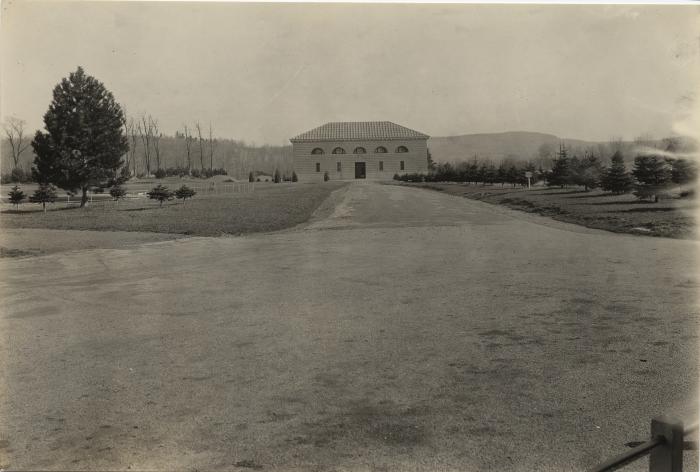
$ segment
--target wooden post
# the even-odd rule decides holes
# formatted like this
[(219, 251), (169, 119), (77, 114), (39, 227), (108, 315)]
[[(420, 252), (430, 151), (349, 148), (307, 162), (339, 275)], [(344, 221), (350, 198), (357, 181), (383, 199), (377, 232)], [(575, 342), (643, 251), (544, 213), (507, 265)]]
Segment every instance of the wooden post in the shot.
[(651, 423), (651, 434), (652, 438), (658, 437), (663, 438), (664, 442), (651, 451), (649, 459), (649, 472), (682, 472), (683, 464), (683, 446), (684, 432), (682, 422), (663, 417), (653, 419)]

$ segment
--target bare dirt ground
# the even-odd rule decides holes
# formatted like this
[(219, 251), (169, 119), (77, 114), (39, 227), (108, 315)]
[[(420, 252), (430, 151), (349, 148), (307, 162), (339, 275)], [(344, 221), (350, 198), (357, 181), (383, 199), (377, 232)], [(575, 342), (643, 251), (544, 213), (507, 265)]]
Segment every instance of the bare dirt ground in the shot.
[[(0, 467), (16, 469), (91, 470), (199, 469), (356, 471), (361, 470), (582, 470), (624, 449), (627, 442), (646, 439), (651, 416), (670, 413), (690, 422), (697, 417), (698, 276), (694, 267), (698, 242), (615, 234), (560, 223), (471, 200), (420, 189), (359, 183), (337, 191), (336, 204), (304, 228), (235, 238), (192, 238), (136, 246), (132, 250), (96, 249), (33, 257), (0, 259), (0, 387)], [(690, 471), (698, 467), (691, 454), (686, 455)], [(644, 461), (628, 470), (645, 470)]]
[(90, 249), (129, 249), (142, 244), (177, 239), (185, 236), (175, 234), (138, 232), (114, 231), (85, 231), (42, 229), (14, 229), (5, 227), (0, 224), (0, 258), (9, 257), (24, 257), (42, 255), (60, 252)]

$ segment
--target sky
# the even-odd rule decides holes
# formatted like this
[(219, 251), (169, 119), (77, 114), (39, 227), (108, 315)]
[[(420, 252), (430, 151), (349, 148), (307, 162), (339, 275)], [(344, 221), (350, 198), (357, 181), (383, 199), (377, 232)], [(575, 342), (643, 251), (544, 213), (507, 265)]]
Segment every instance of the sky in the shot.
[(29, 129), (41, 128), (54, 86), (79, 66), (104, 83), (131, 117), (148, 112), (158, 119), (163, 133), (170, 134), (199, 120), (205, 128), (211, 123), (216, 136), (260, 144), (288, 144), (289, 138), (329, 121), (392, 121), (434, 136), (511, 131), (535, 131), (588, 140), (697, 133), (700, 128), (700, 6), (604, 5), (290, 4), (95, 2), (50, 2), (3, 0), (0, 22), (0, 119), (15, 116), (25, 120)]

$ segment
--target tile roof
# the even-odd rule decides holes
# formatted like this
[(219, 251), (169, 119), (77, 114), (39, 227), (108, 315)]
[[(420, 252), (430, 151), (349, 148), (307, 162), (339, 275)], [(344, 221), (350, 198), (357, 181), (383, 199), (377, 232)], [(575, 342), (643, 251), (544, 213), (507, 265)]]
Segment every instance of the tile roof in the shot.
[(294, 137), (289, 140), (292, 142), (319, 141), (338, 141), (375, 139), (384, 140), (409, 139), (427, 139), (429, 136), (414, 130), (386, 121), (378, 122), (330, 122)]

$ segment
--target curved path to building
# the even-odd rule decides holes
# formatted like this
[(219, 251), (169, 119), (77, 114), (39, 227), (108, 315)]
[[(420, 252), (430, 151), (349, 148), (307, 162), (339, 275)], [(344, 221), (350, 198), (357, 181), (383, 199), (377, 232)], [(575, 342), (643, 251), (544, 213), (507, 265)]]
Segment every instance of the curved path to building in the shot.
[(582, 470), (647, 436), (650, 417), (664, 413), (690, 420), (696, 412), (698, 310), (694, 296), (700, 282), (694, 266), (695, 242), (620, 235), (554, 224), (477, 202), (425, 190), (359, 182), (339, 191), (338, 204), (306, 227), (278, 233), (234, 238), (195, 238), (140, 245), (127, 250), (98, 249), (0, 261), (0, 300), (0, 466), (16, 469), (130, 469), (395, 470)]

